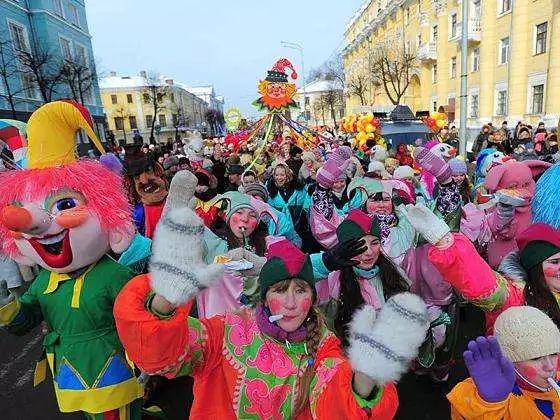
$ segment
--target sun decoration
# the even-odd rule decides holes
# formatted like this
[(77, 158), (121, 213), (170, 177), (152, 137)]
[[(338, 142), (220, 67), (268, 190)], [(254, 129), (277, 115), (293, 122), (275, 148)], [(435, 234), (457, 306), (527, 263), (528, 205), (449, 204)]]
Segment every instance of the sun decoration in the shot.
[(296, 85), (292, 83), (288, 83), (288, 77), (285, 71), (286, 67), (292, 71), (291, 78), (295, 80), (298, 76), (291, 62), (284, 57), (276, 62), (273, 68), (269, 70), (266, 79), (259, 82), (258, 87), (258, 91), (261, 97), (254, 101), (253, 105), (261, 111), (276, 112), (281, 112), (293, 108), (297, 108), (297, 105), (293, 99), (297, 91)]

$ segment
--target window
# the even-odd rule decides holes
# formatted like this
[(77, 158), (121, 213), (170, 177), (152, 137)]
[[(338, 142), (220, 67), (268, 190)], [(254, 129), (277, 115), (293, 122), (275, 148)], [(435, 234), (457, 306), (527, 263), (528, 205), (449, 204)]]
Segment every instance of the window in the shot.
[(175, 101), (174, 94), (172, 91), (170, 94), (170, 100), (173, 104)]
[(498, 7), (499, 13), (499, 14), (503, 14), (509, 12), (511, 9), (511, 0), (498, 0), (499, 8)]
[(479, 95), (477, 94), (472, 94), (470, 98), (471, 99), (470, 104), (470, 117), (473, 118), (478, 118), (479, 114)]
[(456, 13), (452, 13), (450, 17), (450, 38), (453, 38), (457, 36), (457, 15)]
[(62, 55), (63, 58), (67, 60), (72, 60), (72, 56), (71, 41), (65, 38), (60, 37), (62, 38), (59, 38)]
[(437, 64), (433, 64), (432, 71), (432, 83), (437, 83)]
[(146, 123), (146, 127), (150, 128), (152, 126), (153, 122), (153, 116), (151, 115), (146, 115), (145, 117)]
[(433, 27), (432, 25), (432, 42), (437, 43), (438, 37), (438, 25), (434, 25)]
[(27, 38), (24, 27), (11, 22), (9, 24), (10, 32), (12, 40), (15, 50), (29, 52), (30, 49), (27, 40)]
[(72, 5), (69, 5), (70, 13), (70, 22), (74, 25), (78, 27), (80, 27), (80, 21), (79, 12), (76, 6)]
[(158, 102), (162, 102), (163, 99), (165, 95), (164, 93), (157, 93), (157, 100)]
[(547, 21), (536, 26), (535, 50), (535, 54), (541, 54), (545, 52), (546, 52), (547, 25)]
[(116, 117), (114, 118), (115, 126), (116, 130), (123, 130), (124, 128), (124, 124), (123, 117)]
[(438, 107), (437, 105), (437, 101), (432, 101), (432, 110), (433, 112), (437, 112)]
[(509, 53), (509, 37), (507, 37), (500, 40), (500, 47), (499, 64), (506, 64), (508, 63)]
[(499, 90), (497, 93), (496, 114), (498, 116), (503, 116), (507, 115), (507, 90)]
[(111, 103), (114, 105), (118, 103), (117, 96), (118, 95), (111, 95)]
[(160, 114), (159, 116), (158, 114), (158, 119), (160, 127), (165, 127), (167, 126), (166, 115), (162, 114)]
[(177, 114), (172, 114), (172, 124), (175, 128), (176, 127), (179, 125), (179, 121), (178, 116)]
[(21, 73), (21, 79), (23, 92), (26, 98), (34, 99), (38, 98), (36, 86), (34, 78), (31, 74), (25, 73)]
[(480, 50), (477, 46), (477, 48), (474, 48), (472, 52), (472, 72), (476, 72), (479, 71), (480, 63)]
[(543, 112), (544, 94), (544, 84), (538, 84), (540, 85), (536, 85), (532, 86), (532, 113), (534, 114), (538, 114)]
[(126, 95), (127, 99), (127, 103), (131, 104), (132, 102), (133, 104), (133, 98), (132, 94), (128, 94)]
[(87, 53), (85, 48), (83, 45), (75, 44), (75, 58), (77, 63), (83, 66), (87, 66)]
[(128, 117), (129, 121), (130, 129), (133, 130), (133, 129), (137, 129), (137, 123), (136, 116), (130, 116)]
[(417, 36), (416, 43), (416, 47), (419, 48), (421, 46), (422, 42), (422, 38), (421, 34), (418, 34)]
[(144, 93), (143, 96), (144, 103), (149, 104), (151, 102), (151, 98), (149, 94), (148, 93)]
[(64, 15), (64, 11), (63, 7), (62, 0), (53, 0), (54, 4), (54, 10), (56, 15), (63, 18), (65, 17)]
[(457, 63), (457, 57), (452, 57), (450, 61), (450, 78), (454, 78), (456, 77)]

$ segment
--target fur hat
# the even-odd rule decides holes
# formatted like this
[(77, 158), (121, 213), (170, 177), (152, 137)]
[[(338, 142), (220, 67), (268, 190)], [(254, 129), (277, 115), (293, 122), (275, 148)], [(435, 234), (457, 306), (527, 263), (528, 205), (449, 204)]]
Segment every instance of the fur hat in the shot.
[(494, 325), (494, 333), (505, 356), (513, 362), (527, 361), (533, 359), (558, 353), (560, 352), (560, 332), (552, 320), (544, 313), (538, 309), (530, 306), (519, 306), (515, 307), (510, 307), (499, 315)]
[(376, 218), (370, 216), (361, 210), (357, 209), (353, 209), (348, 214), (346, 218), (339, 225), (336, 230), (338, 241), (341, 242), (351, 239), (359, 239), (366, 235), (372, 235), (380, 238), (380, 228)]
[(525, 270), (528, 270), (544, 261), (548, 258), (560, 251), (560, 231), (544, 223), (537, 223), (532, 225), (515, 238), (518, 246), (521, 264)]
[(410, 178), (414, 177), (414, 171), (410, 166), (404, 165), (405, 166), (400, 166), (396, 168), (393, 174), (393, 178), (396, 179), (403, 179)]
[(259, 281), (261, 293), (261, 297), (264, 299), (269, 288), (275, 284), (289, 279), (298, 278), (304, 280), (315, 292), (315, 280), (311, 261), (308, 255), (304, 253), (290, 241), (285, 239), (272, 243), (267, 250), (267, 261), (263, 266), (259, 275)]

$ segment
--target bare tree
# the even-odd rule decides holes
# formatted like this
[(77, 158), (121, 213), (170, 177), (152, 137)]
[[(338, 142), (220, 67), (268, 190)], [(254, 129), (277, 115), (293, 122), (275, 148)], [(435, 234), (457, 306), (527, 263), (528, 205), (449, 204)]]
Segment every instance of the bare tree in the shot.
[(368, 52), (368, 59), (369, 69), (372, 80), (382, 86), (389, 99), (393, 105), (398, 105), (410, 84), (412, 76), (417, 65), (416, 55), (395, 44), (391, 45), (387, 42), (375, 45)]
[(9, 37), (3, 35), (0, 37), (0, 83), (3, 85), (4, 89), (0, 91), (0, 96), (6, 99), (10, 106), (13, 120), (17, 118), (16, 110), (15, 107), (18, 102), (17, 97), (24, 91), (24, 87), (21, 83), (19, 87), (13, 83), (15, 77), (19, 77), (19, 70), (12, 43)]
[(73, 99), (83, 104), (87, 102), (86, 100), (91, 100), (92, 91), (95, 81), (97, 78), (95, 66), (89, 66), (74, 60), (70, 61), (68, 60), (62, 65), (61, 72), (61, 82), (68, 86), (72, 95)]
[(336, 109), (343, 105), (343, 100), (342, 89), (335, 86), (333, 82), (329, 82), (329, 88), (321, 96), (321, 102), (324, 107), (327, 108), (330, 113), (332, 119), (335, 126), (337, 126)]
[(153, 112), (153, 116), (150, 131), (150, 143), (153, 144), (155, 140), (154, 133), (155, 125), (158, 114), (166, 109), (164, 99), (170, 94), (170, 89), (168, 85), (161, 82), (161, 79), (158, 74), (154, 72), (151, 72), (144, 76), (143, 101), (151, 106)]
[(126, 145), (127, 138), (126, 133), (125, 126), (124, 122), (130, 115), (127, 108), (125, 106), (121, 105), (114, 109), (113, 113), (112, 113), (115, 120), (115, 129), (118, 130), (117, 123), (118, 119), (120, 120), (121, 128), (121, 129), (123, 133), (125, 143)]
[(348, 80), (346, 85), (349, 96), (356, 96), (360, 99), (360, 103), (363, 107), (367, 103), (366, 98), (368, 87), (369, 78), (364, 72), (358, 71), (353, 74)]
[(343, 89), (346, 80), (345, 75), (343, 59), (342, 54), (338, 54), (323, 65), (324, 73), (324, 79), (330, 81), (336, 88)]
[(65, 61), (60, 57), (59, 53), (52, 48), (47, 47), (40, 41), (34, 43), (30, 49), (17, 49), (16, 54), (19, 61), (21, 73), (30, 75), (33, 79), (41, 95), (41, 99), (45, 102), (49, 102), (52, 100), (57, 88), (61, 83), (63, 78), (62, 69)]

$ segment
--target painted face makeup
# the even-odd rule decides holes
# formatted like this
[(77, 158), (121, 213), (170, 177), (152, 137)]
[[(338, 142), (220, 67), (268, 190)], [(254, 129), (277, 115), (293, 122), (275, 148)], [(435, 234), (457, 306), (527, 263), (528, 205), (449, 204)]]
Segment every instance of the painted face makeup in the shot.
[(303, 323), (307, 317), (310, 309), (313, 303), (313, 292), (310, 286), (302, 280), (292, 280), (288, 282), (283, 282), (273, 286), (269, 289), (266, 295), (266, 305), (269, 309), (272, 316), (277, 315), (282, 315), (282, 318), (276, 321), (277, 325), (284, 330), (288, 332), (296, 331)]
[(546, 259), (542, 264), (543, 271), (546, 283), (550, 290), (557, 293), (560, 293), (560, 252), (559, 252)]
[(549, 378), (556, 380), (556, 374), (558, 362), (558, 354), (554, 354), (545, 356), (527, 361), (519, 362), (514, 363), (516, 371), (522, 382), (528, 382), (528, 385), (531, 385), (546, 389), (550, 387), (548, 379)]
[(357, 267), (361, 269), (368, 270), (372, 268), (377, 262), (381, 249), (381, 244), (379, 238), (371, 235), (367, 235), (363, 237), (367, 250), (361, 254), (353, 258), (353, 260), (358, 261)]
[(238, 239), (243, 239), (243, 230), (246, 236), (251, 235), (254, 231), (258, 223), (257, 217), (257, 213), (250, 208), (242, 208), (233, 213), (234, 214), (230, 217), (229, 224), (230, 228), (234, 234)]
[(382, 199), (378, 199), (377, 194), (374, 198), (373, 196), (367, 199), (366, 205), (367, 213), (371, 215), (378, 214), (391, 214), (393, 211), (393, 204), (390, 196), (386, 193), (382, 193)]

